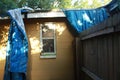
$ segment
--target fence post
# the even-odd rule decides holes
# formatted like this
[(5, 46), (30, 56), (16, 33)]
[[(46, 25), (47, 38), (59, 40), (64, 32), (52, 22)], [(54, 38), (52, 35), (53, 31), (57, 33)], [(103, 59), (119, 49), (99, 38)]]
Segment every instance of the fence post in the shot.
[(82, 45), (80, 37), (77, 37), (76, 40), (76, 71), (77, 73), (76, 74), (77, 80), (82, 80), (82, 76), (83, 77), (81, 69), (82, 65), (83, 61), (82, 63), (82, 57), (83, 59), (82, 54)]

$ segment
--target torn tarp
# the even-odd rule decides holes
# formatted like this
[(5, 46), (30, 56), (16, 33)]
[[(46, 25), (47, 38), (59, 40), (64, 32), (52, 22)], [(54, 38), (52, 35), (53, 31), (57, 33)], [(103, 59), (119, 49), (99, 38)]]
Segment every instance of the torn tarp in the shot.
[(25, 76), (27, 68), (28, 54), (28, 41), (24, 25), (21, 13), (21, 9), (15, 9), (13, 10), (9, 10), (8, 13), (10, 15), (11, 19), (10, 32), (9, 30), (8, 42), (7, 47), (6, 62), (5, 69), (4, 80), (26, 80), (26, 76)]
[(72, 27), (78, 34), (83, 31), (87, 29), (92, 26), (94, 26), (94, 25), (99, 23), (106, 19), (107, 17), (108, 19), (108, 14), (106, 10), (103, 8), (99, 8), (97, 9), (83, 10), (65, 10), (64, 12), (68, 20), (72, 26)]

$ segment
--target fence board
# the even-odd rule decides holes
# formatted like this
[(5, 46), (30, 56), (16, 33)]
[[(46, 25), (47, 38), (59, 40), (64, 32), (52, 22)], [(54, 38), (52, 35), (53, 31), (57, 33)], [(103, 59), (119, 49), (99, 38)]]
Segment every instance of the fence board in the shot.
[(104, 34), (108, 34), (114, 32), (114, 28), (110, 27), (112, 28), (107, 28), (103, 30), (98, 31), (94, 33), (87, 35), (83, 37), (82, 36), (82, 40), (88, 39), (94, 37), (99, 36)]
[(114, 58), (113, 56), (114, 60), (114, 75), (113, 73), (114, 77), (114, 80), (119, 80), (117, 79), (118, 67), (118, 49), (119, 51), (118, 44), (118, 39), (119, 39), (117, 35), (118, 34), (114, 34), (114, 40), (113, 44), (114, 42), (113, 49), (113, 54)]
[(119, 48), (118, 51), (119, 49), (118, 56), (118, 79), (120, 80), (120, 32), (118, 36), (119, 38)]
[[(80, 44), (82, 48), (82, 52), (79, 53), (82, 54), (82, 59), (81, 61), (83, 69), (84, 67), (83, 72), (84, 72), (87, 74), (82, 77), (88, 77), (88, 76), (92, 78), (93, 80), (97, 80), (97, 78), (101, 79), (102, 80), (120, 80), (120, 17), (120, 13), (116, 14), (112, 17), (109, 18), (104, 22), (94, 26), (87, 30), (82, 32), (80, 35), (80, 39), (81, 44)], [(90, 80), (85, 78), (84, 78), (80, 80)], [(79, 45), (78, 43), (77, 45)], [(92, 75), (93, 74), (95, 75)]]
[(82, 49), (81, 44), (82, 46), (80, 39), (81, 38), (76, 38), (76, 44), (80, 44), (79, 45), (75, 45), (76, 47), (76, 79), (79, 80), (80, 80), (81, 75), (79, 74), (81, 74), (81, 70), (80, 69), (82, 65), (82, 56), (81, 52), (82, 54)]
[(101, 75), (105, 74), (104, 75), (103, 79), (106, 80), (108, 80), (108, 52), (107, 48), (108, 50), (107, 41), (107, 37), (106, 35), (103, 39), (103, 47), (102, 45), (103, 49), (103, 53), (104, 63), (102, 64), (104, 68), (103, 71), (104, 73)]
[(102, 79), (104, 79), (106, 76), (106, 65), (105, 58), (106, 60), (106, 55), (104, 50), (107, 48), (105, 48), (106, 46), (105, 41), (103, 37), (100, 37), (99, 40), (99, 44), (98, 42), (99, 48), (98, 54), (99, 60), (98, 58), (99, 63), (98, 61), (99, 65), (99, 74)]
[(111, 35), (112, 36), (108, 36), (108, 46), (107, 44), (108, 48), (108, 54), (109, 52), (108, 57), (108, 64), (109, 68), (108, 66), (109, 71), (108, 69), (109, 76), (109, 80), (114, 80), (113, 75), (113, 36)]
[(100, 36), (98, 39), (98, 44), (100, 45), (97, 45), (98, 47), (97, 46), (98, 50), (97, 54), (98, 56), (98, 76), (103, 77), (101, 76), (102, 74), (102, 69), (101, 64), (102, 66), (102, 58), (101, 60), (102, 56), (101, 58), (102, 48), (102, 42)]
[(87, 68), (82, 67), (83, 72), (84, 72), (94, 80), (103, 80), (97, 76), (93, 73), (86, 69)]

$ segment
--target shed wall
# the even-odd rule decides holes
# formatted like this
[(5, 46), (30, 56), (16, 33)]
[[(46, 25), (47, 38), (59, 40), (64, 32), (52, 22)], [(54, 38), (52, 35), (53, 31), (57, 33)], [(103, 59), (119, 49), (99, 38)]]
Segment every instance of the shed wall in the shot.
[(0, 80), (3, 80), (4, 72), (5, 60), (6, 56), (5, 58), (6, 50), (6, 46), (8, 35), (9, 34), (7, 34), (9, 29), (9, 25), (10, 21), (9, 20), (5, 21), (7, 20), (0, 20)]
[[(26, 19), (24, 20), (25, 24), (26, 31), (28, 36), (29, 44), (29, 52), (28, 69), (27, 76), (28, 80), (75, 80), (75, 71), (74, 64), (75, 66), (74, 59), (74, 55), (72, 42), (74, 38), (69, 31), (68, 28), (69, 25), (66, 23), (66, 19), (60, 18), (61, 19), (55, 18), (56, 19), (52, 18), (54, 19)], [(39, 24), (45, 22), (56, 22), (54, 23), (62, 25), (61, 28), (63, 29), (62, 32), (58, 32), (61, 30), (57, 29), (56, 30), (56, 51), (57, 55), (56, 59), (41, 59), (40, 56), (40, 28)], [(9, 28), (10, 21), (8, 20), (1, 20), (0, 23), (0, 41), (4, 40), (3, 39), (3, 35), (2, 37), (3, 31), (6, 33), (8, 32), (8, 28), (7, 30), (3, 29), (6, 27), (5, 26)], [(0, 59), (0, 80), (4, 79), (3, 78), (4, 73), (5, 57), (4, 59)], [(3, 44), (1, 41), (0, 46)], [(0, 47), (0, 51), (2, 48), (3, 47)], [(5, 45), (6, 43), (8, 41), (5, 41)], [(1, 54), (0, 57), (2, 57)], [(6, 45), (5, 46), (6, 48)]]
[[(42, 20), (38, 19), (39, 20), (27, 20), (26, 25), (26, 29), (28, 36), (30, 49), (29, 52), (30, 61), (29, 59), (29, 68), (28, 73), (31, 73), (27, 75), (31, 77), (29, 77), (30, 79), (28, 80), (74, 80), (74, 58), (73, 53), (74, 55), (72, 44), (73, 39), (74, 39), (72, 35), (70, 33), (67, 27), (67, 23), (66, 25), (65, 20), (52, 19), (50, 20), (51, 19), (46, 19)], [(45, 22), (55, 22), (53, 23), (58, 24), (62, 26), (60, 28), (56, 28), (56, 52), (57, 56), (56, 59), (41, 59), (40, 56), (40, 49), (39, 51), (40, 45), (40, 28), (39, 24)], [(59, 32), (61, 28), (62, 29), (64, 30), (60, 32)]]

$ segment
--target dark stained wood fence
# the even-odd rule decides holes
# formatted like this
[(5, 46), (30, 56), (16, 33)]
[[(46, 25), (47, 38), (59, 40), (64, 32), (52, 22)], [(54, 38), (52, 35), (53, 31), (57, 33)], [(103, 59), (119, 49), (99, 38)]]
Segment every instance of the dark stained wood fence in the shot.
[(108, 19), (101, 23), (96, 25), (95, 26), (88, 29), (89, 30), (83, 31), (80, 35), (80, 37), (76, 38), (76, 59), (77, 67), (76, 65), (77, 73), (77, 80), (120, 80), (120, 13), (114, 15), (113, 16), (108, 18)]

